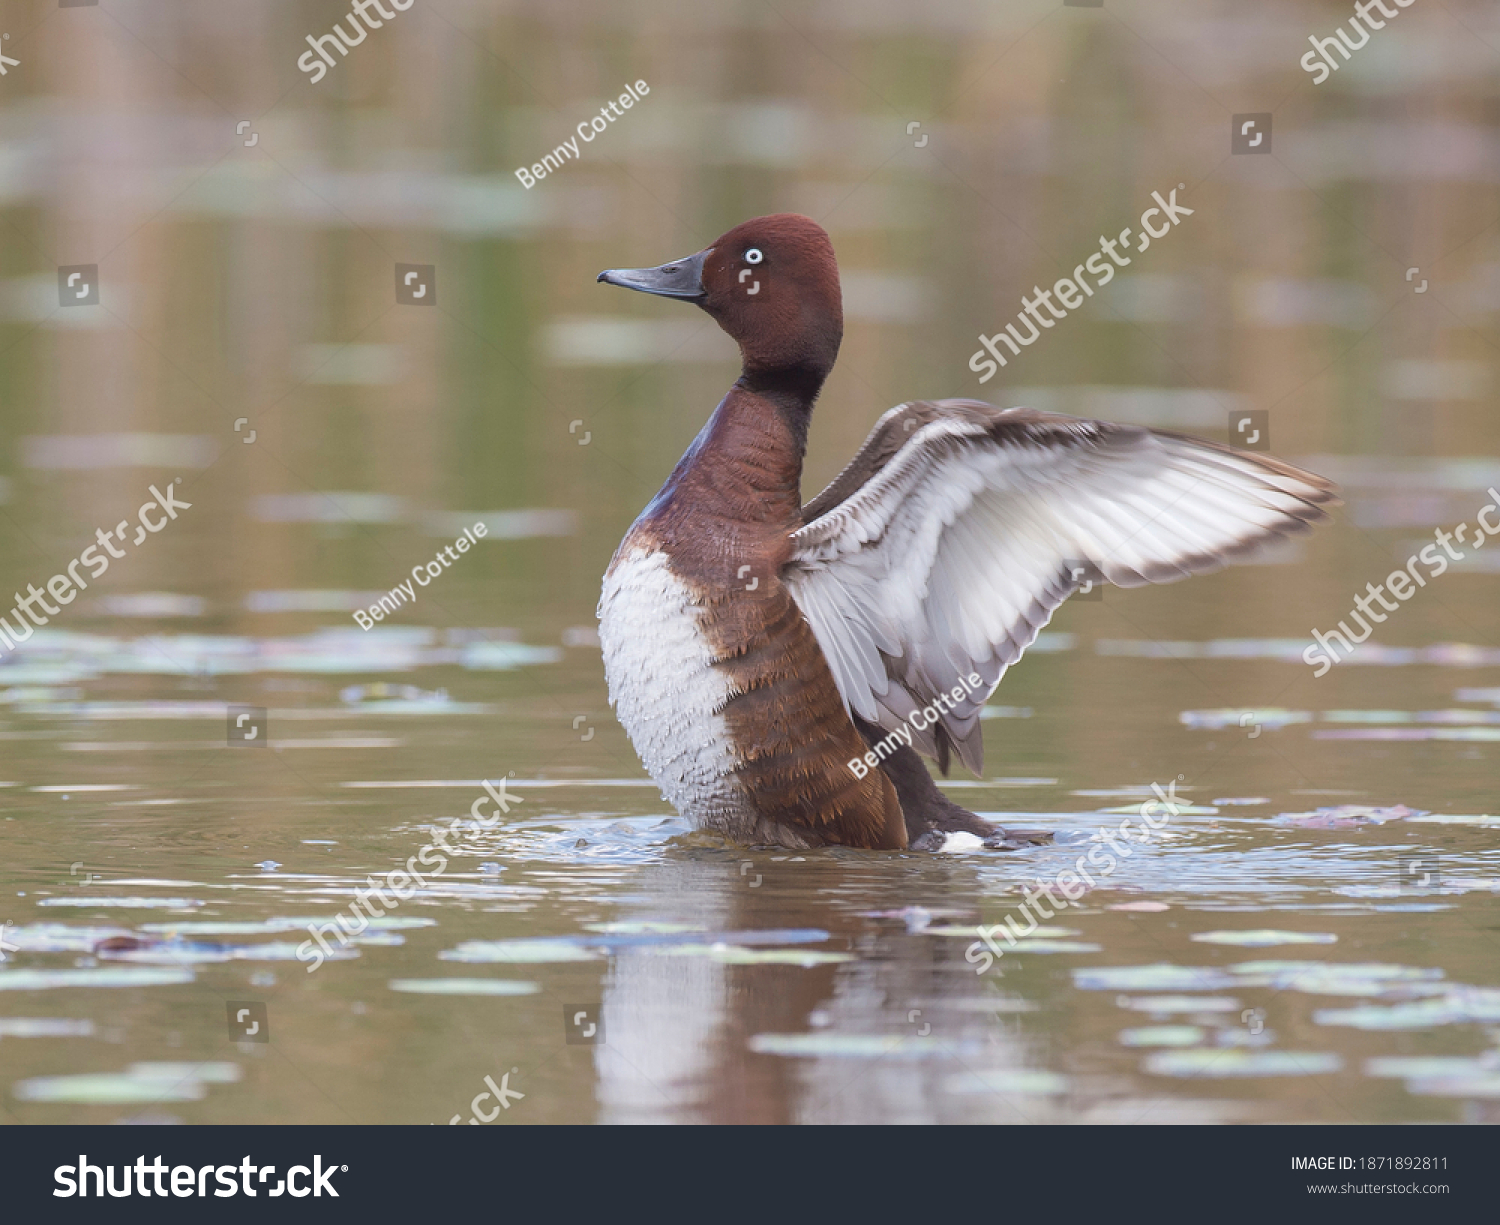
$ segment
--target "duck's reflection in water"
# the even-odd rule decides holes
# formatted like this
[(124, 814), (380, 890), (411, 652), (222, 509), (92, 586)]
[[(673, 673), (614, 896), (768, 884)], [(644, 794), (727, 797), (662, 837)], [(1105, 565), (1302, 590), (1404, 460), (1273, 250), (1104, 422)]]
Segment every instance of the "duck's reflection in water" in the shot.
[[(759, 853), (751, 864), (688, 851), (648, 870), (619, 919), (632, 924), (677, 925), (728, 938), (721, 948), (674, 951), (671, 945), (624, 948), (614, 956), (603, 987), (603, 1042), (595, 1050), (600, 1121), (615, 1123), (682, 1122), (1057, 1122), (1064, 1080), (1039, 1066), (1035, 1037), (1022, 1035), (1020, 1014), (1035, 1009), (993, 970), (982, 978), (963, 960), (968, 939), (932, 934), (925, 927), (976, 923), (976, 911), (943, 908), (940, 899), (978, 896), (974, 870), (947, 858), (830, 851), (807, 853), (799, 863)], [(819, 942), (754, 944), (743, 935), (773, 930), (816, 929), (830, 937)], [(773, 956), (842, 954), (847, 960), (806, 965), (753, 962), (773, 949)], [(929, 900), (930, 913), (911, 903), (913, 897)]]

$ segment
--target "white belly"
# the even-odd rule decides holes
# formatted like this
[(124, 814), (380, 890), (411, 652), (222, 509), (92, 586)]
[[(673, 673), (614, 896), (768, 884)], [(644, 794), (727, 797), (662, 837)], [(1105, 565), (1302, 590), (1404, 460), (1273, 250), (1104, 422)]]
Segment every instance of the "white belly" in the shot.
[(688, 587), (669, 570), (665, 554), (637, 549), (622, 558), (606, 579), (598, 609), (600, 641), (611, 703), (650, 776), (677, 810), (695, 824), (735, 836), (755, 817), (733, 771), (737, 762), (722, 712), (730, 696), (729, 677), (711, 665), (712, 653)]

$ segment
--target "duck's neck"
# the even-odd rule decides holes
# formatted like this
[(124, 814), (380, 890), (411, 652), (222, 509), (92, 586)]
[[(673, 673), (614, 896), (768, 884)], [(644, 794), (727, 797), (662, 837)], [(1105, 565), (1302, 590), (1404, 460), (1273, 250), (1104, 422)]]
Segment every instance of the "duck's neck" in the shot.
[(707, 520), (717, 520), (722, 526), (759, 524), (780, 531), (793, 530), (801, 524), (800, 479), (812, 406), (822, 380), (793, 372), (753, 373), (747, 371), (729, 390), (645, 514), (661, 523), (701, 533)]
[(800, 482), (801, 463), (805, 452), (812, 409), (828, 371), (798, 366), (766, 370), (744, 369), (731, 391), (740, 390), (771, 406), (785, 425), (791, 437), (797, 460), (797, 477)]

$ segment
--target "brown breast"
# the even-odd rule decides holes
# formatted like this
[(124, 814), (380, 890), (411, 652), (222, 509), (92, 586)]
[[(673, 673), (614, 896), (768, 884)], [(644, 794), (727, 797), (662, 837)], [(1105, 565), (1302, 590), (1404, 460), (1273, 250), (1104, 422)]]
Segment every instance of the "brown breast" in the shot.
[(799, 490), (802, 449), (775, 408), (739, 386), (729, 393), (630, 537), (651, 536), (668, 558), (668, 565), (701, 600), (701, 626), (713, 649), (715, 664), (731, 677), (731, 698), (723, 711), (739, 763), (737, 773), (758, 812), (768, 820), (790, 826), (814, 842), (878, 849), (905, 848), (905, 823), (894, 788), (880, 769), (858, 778), (847, 764), (869, 750), (847, 713), (819, 645), (778, 575), (790, 555), (789, 533), (802, 525)]

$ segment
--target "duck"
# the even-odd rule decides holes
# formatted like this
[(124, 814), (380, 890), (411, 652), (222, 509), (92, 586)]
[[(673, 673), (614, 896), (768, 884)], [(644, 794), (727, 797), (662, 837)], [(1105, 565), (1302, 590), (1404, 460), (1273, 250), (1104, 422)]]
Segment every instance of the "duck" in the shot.
[(1064, 601), (1087, 585), (1166, 583), (1220, 568), (1274, 539), (1308, 531), (1339, 501), (1334, 483), (1277, 459), (1179, 433), (962, 399), (914, 400), (884, 412), (853, 459), (822, 492), (803, 504), (801, 480), (812, 409), (838, 355), (844, 327), (839, 273), (831, 238), (819, 223), (797, 213), (746, 220), (691, 256), (654, 267), (604, 270), (596, 281), (697, 306), (739, 345), (742, 371), (660, 488), (627, 531), (605, 572), (596, 618), (610, 704), (652, 780), (693, 826), (743, 846), (919, 851), (978, 846), (1011, 851), (1034, 842), (960, 807), (941, 791), (923, 758), (947, 776), (953, 756), (977, 776), (983, 773), (982, 707)]

